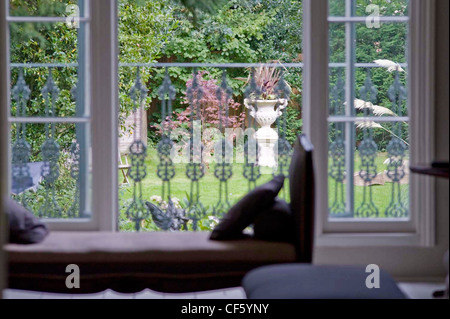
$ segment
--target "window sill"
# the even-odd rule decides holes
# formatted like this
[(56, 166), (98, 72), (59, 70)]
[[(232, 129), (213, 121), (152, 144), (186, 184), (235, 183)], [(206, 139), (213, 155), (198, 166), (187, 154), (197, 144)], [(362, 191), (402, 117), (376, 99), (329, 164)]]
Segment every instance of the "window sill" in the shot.
[(316, 237), (316, 247), (337, 247), (341, 248), (364, 247), (432, 247), (423, 243), (420, 235), (415, 233), (342, 233), (330, 233), (326, 234), (321, 234)]

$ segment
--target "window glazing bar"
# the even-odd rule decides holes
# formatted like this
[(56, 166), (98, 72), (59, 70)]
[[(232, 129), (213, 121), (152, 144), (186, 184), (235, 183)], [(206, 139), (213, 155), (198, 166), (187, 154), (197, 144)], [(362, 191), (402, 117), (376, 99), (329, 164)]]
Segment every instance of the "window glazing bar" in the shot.
[(50, 68), (48, 67), (55, 68), (65, 68), (69, 67), (73, 68), (78, 67), (78, 63), (10, 63), (10, 68)]
[(263, 66), (278, 68), (284, 68), (282, 67), (291, 68), (301, 68), (305, 65), (302, 63), (120, 63), (119, 66), (122, 67), (153, 67), (157, 68), (174, 67), (199, 68), (205, 67), (218, 68), (255, 68)]
[(350, 117), (336, 116), (332, 116), (328, 118), (328, 122), (333, 123), (337, 123), (358, 122), (362, 122), (366, 121), (379, 122), (385, 123), (392, 122), (409, 122), (409, 117), (355, 117), (357, 116)]
[[(155, 67), (159, 68), (172, 67), (204, 67), (227, 68), (241, 68), (265, 66), (274, 67), (301, 68), (305, 67), (303, 63), (289, 63), (277, 64), (267, 63), (263, 64), (249, 63), (229, 63), (225, 64), (203, 63), (120, 63), (118, 67)], [(65, 64), (61, 63), (11, 63), (10, 68), (46, 68), (50, 67), (55, 68), (78, 67), (78, 63), (69, 63)], [(383, 67), (375, 63), (356, 63), (353, 65), (357, 68), (381, 68)], [(330, 68), (343, 68), (348, 65), (344, 62), (341, 63), (337, 62), (332, 62), (328, 64)], [(406, 68), (408, 67), (408, 63), (398, 63), (401, 67)]]
[[(22, 23), (26, 22), (37, 23), (66, 23), (67, 21), (67, 17), (31, 17), (33, 16), (28, 17), (14, 16), (11, 16), (7, 17), (7, 22), (10, 23)], [(90, 22), (90, 18), (86, 17), (81, 17), (77, 18), (79, 23), (85, 23)]]
[[(354, 63), (354, 67), (357, 68), (383, 68), (383, 67), (375, 63)], [(329, 63), (329, 67), (332, 68), (344, 68), (348, 65), (347, 64), (343, 62), (341, 63), (332, 62), (334, 63)], [(403, 68), (407, 68), (409, 64), (405, 63), (399, 63), (397, 64)]]
[[(81, 122), (76, 124), (76, 138), (78, 146), (80, 159), (79, 164), (79, 171), (77, 185), (79, 188), (79, 217), (90, 217), (89, 207), (90, 200), (88, 197), (91, 193), (90, 188), (89, 163), (90, 135), (90, 108), (88, 104), (89, 98), (89, 90), (90, 84), (87, 70), (90, 68), (89, 59), (89, 46), (90, 24), (83, 23), (79, 25), (78, 35), (78, 72), (77, 76), (78, 80), (76, 91), (76, 117), (89, 120), (87, 123)], [(80, 16), (90, 16), (89, 4), (89, 0), (78, 1), (79, 9)]]
[(9, 123), (26, 123), (35, 124), (58, 123), (88, 123), (92, 120), (91, 119), (90, 117), (64, 117), (66, 118), (58, 117), (9, 117), (8, 120)]
[[(120, 63), (118, 67), (155, 67), (159, 68), (172, 67), (204, 67), (227, 68), (241, 68), (265, 66), (274, 67), (301, 68), (305, 67), (303, 63), (293, 63), (273, 64), (269, 63), (265, 64), (245, 63), (229, 63), (225, 64), (203, 63)], [(69, 63), (65, 64), (61, 63), (11, 63), (10, 68), (46, 68), (50, 67), (55, 68), (78, 67), (78, 63)], [(375, 63), (356, 63), (353, 65), (357, 68), (381, 68), (383, 67)], [(343, 68), (348, 65), (344, 62), (340, 63), (336, 62), (332, 62), (328, 64), (330, 68)], [(408, 67), (408, 63), (398, 63), (401, 67), (406, 68)]]
[[(358, 17), (352, 16), (348, 16), (346, 17), (330, 17), (328, 18), (328, 22), (333, 23), (364, 23), (366, 22), (368, 17), (364, 16)], [(380, 22), (399, 23), (404, 23), (409, 21), (409, 17), (404, 16), (400, 16), (384, 17), (382, 16), (378, 18)]]

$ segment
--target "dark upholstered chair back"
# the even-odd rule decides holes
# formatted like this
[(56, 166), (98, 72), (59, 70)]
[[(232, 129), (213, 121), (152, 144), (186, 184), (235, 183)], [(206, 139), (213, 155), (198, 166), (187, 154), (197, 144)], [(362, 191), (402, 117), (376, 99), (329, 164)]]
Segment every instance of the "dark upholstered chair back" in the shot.
[(295, 243), (297, 258), (298, 262), (308, 263), (312, 263), (312, 258), (314, 239), (314, 183), (313, 154), (313, 147), (308, 138), (304, 135), (299, 135), (295, 144), (294, 150), (289, 170), (289, 175), (291, 206), (292, 213), (294, 218), (296, 234), (295, 235)]

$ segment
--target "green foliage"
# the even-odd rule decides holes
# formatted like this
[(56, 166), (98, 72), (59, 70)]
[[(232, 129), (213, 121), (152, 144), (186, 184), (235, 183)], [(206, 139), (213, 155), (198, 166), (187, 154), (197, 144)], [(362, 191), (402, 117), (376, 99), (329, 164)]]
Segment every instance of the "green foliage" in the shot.
[[(162, 52), (162, 57), (157, 60), (163, 62), (189, 62), (212, 63), (255, 62), (259, 61), (260, 54), (256, 45), (264, 39), (263, 31), (274, 18), (274, 12), (268, 12), (259, 5), (252, 5), (248, 0), (230, 0), (213, 14), (205, 13), (198, 16), (196, 23), (185, 15), (185, 8), (181, 6), (174, 6), (172, 13), (177, 25)], [(178, 98), (186, 91), (186, 82), (192, 78), (192, 69), (182, 68), (169, 68), (169, 74), (177, 93), (177, 98), (174, 102), (174, 109), (185, 109), (186, 105), (181, 104), (182, 99)], [(164, 70), (151, 70), (150, 78), (146, 83), (149, 90), (149, 98), (153, 99), (158, 97), (157, 91), (162, 82), (164, 75)], [(229, 85), (234, 91), (237, 96), (241, 95), (243, 89), (242, 82), (235, 78), (247, 76), (245, 69), (228, 69)], [(207, 69), (213, 79), (220, 79), (221, 70), (215, 69)], [(158, 138), (156, 130), (149, 129), (149, 138), (156, 142)], [(152, 125), (160, 124), (160, 120), (151, 115)]]
[(175, 1), (179, 3), (191, 13), (193, 18), (193, 25), (197, 25), (198, 10), (199, 11), (201, 11), (211, 13), (215, 13), (215, 11), (226, 3), (227, 0), (177, 0)]
[[(386, 59), (398, 63), (405, 63), (407, 56), (406, 52), (407, 48), (407, 25), (403, 23), (381, 23), (380, 28), (368, 28), (365, 23), (358, 23), (356, 27), (356, 63), (369, 63), (379, 59)], [(384, 0), (356, 0), (356, 15), (361, 16), (369, 15), (366, 11), (367, 6), (371, 4), (378, 5), (380, 9), (380, 16), (400, 16), (407, 15), (407, 6), (408, 0), (393, 0), (388, 3)], [(388, 93), (390, 87), (393, 83), (395, 74), (389, 72), (383, 68), (371, 69), (371, 76), (373, 84), (378, 90), (378, 94), (377, 99), (374, 104), (386, 107), (392, 110), (392, 102), (389, 100)], [(330, 62), (345, 62), (345, 25), (341, 23), (334, 23), (330, 25)], [(383, 152), (386, 148), (387, 144), (392, 137), (386, 130), (380, 129), (373, 129), (373, 137), (379, 148)], [(364, 85), (367, 74), (367, 69), (362, 69), (358, 68), (355, 75), (356, 83), (355, 88), (356, 98), (361, 98), (360, 94), (360, 90)], [(329, 8), (330, 14), (336, 16), (345, 16), (345, 2), (342, 0), (331, 0)], [(330, 81), (330, 87), (335, 86), (337, 78), (336, 71), (332, 71)], [(406, 87), (406, 73), (400, 73), (401, 83)], [(363, 130), (357, 130), (357, 142), (361, 141), (363, 137)], [(403, 127), (402, 138), (407, 138), (408, 132), (407, 127)], [(407, 106), (405, 102), (402, 108), (402, 115), (407, 115)], [(391, 124), (384, 124), (383, 122), (382, 126), (391, 131)], [(342, 74), (345, 76), (345, 70)]]
[(292, 107), (288, 107), (286, 111), (286, 141), (293, 145), (297, 139), (298, 134), (302, 134), (303, 124), (303, 120), (299, 117), (301, 117), (300, 111)]
[[(64, 16), (67, 5), (76, 4), (78, 0), (8, 0), (10, 3), (10, 16)], [(32, 39), (43, 47), (44, 47), (49, 39), (42, 31), (51, 29), (53, 24), (39, 22), (35, 23), (31, 23), (16, 23), (10, 24), (11, 32), (11, 43), (20, 43), (27, 42)]]
[[(162, 56), (162, 52), (164, 48), (174, 31), (178, 26), (178, 22), (173, 15), (173, 8), (167, 1), (163, 0), (149, 1), (121, 0), (119, 3), (119, 60), (123, 63), (154, 63)], [(129, 96), (129, 92), (136, 80), (136, 68), (122, 67), (119, 71), (119, 91), (120, 105), (119, 122), (124, 130), (123, 124), (126, 117), (132, 110), (135, 106)], [(141, 71), (142, 82), (148, 85), (152, 76), (152, 70), (144, 67)]]
[(173, 19), (172, 13), (172, 9), (165, 0), (147, 1), (141, 5), (137, 5), (135, 0), (121, 0), (119, 3), (119, 36), (120, 62), (127, 63), (151, 63), (161, 56), (161, 52), (174, 29), (177, 27), (177, 21)]
[[(174, 18), (178, 20), (178, 25), (163, 51), (163, 61), (176, 62), (224, 63), (241, 62), (259, 62), (259, 54), (254, 44), (263, 40), (263, 30), (267, 27), (268, 23), (273, 20), (273, 13), (269, 13), (259, 7), (249, 6), (245, 0), (231, 0), (213, 15), (205, 14), (199, 16), (197, 26), (183, 14), (183, 7), (174, 7)], [(170, 68), (169, 73), (178, 95), (185, 91), (187, 80), (192, 77), (192, 69)], [(157, 89), (162, 81), (164, 70), (155, 71), (149, 84), (149, 93), (152, 98), (157, 97)], [(229, 70), (230, 82), (229, 84), (238, 94), (242, 88), (242, 83), (234, 78), (245, 76), (245, 70)], [(214, 78), (219, 79), (221, 71), (216, 69), (208, 70)]]
[(262, 10), (258, 7), (243, 5), (247, 2), (243, 0), (231, 0), (214, 15), (205, 14), (200, 17), (198, 23), (198, 27), (195, 27), (190, 20), (186, 19), (181, 13), (182, 9), (178, 7), (175, 12), (176, 16), (180, 21), (180, 26), (177, 30), (172, 40), (168, 44), (164, 54), (168, 57), (176, 57), (176, 61), (181, 62), (253, 62), (258, 60), (256, 50), (252, 47), (252, 43), (263, 40), (263, 30), (273, 18), (273, 14)]
[(303, 30), (303, 1), (299, 0), (258, 0), (259, 6), (267, 12), (271, 12), (273, 16), (269, 24), (263, 31), (264, 41), (260, 41), (256, 44), (258, 49), (261, 62), (266, 62), (272, 60), (278, 60), (285, 62), (301, 61)]

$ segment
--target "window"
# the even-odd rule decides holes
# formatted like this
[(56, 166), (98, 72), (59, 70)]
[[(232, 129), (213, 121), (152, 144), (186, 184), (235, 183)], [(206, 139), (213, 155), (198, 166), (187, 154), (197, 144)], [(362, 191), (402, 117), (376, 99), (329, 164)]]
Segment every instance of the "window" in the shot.
[[(311, 138), (315, 146), (318, 184), (318, 225), (319, 243), (326, 243), (328, 234), (377, 233), (387, 241), (386, 232), (414, 237), (400, 243), (431, 243), (430, 215), (419, 217), (418, 197), (426, 197), (429, 205), (430, 183), (410, 178), (411, 189), (402, 183), (408, 152), (411, 161), (426, 160), (431, 153), (427, 147), (433, 143), (429, 137), (418, 133), (429, 117), (430, 108), (420, 108), (418, 103), (427, 103), (416, 89), (421, 86), (430, 69), (418, 68), (418, 52), (426, 51), (426, 47), (418, 45), (428, 31), (426, 21), (430, 9), (414, 0), (404, 16), (387, 16), (379, 18), (382, 26), (395, 26), (403, 35), (404, 46), (396, 46), (397, 57), (383, 56), (383, 60), (393, 59), (396, 64), (392, 73), (381, 65), (357, 55), (359, 34), (366, 22), (365, 1), (329, 1), (305, 0), (305, 25), (303, 55), (305, 60), (303, 75), (303, 112), (304, 130)], [(51, 140), (53, 130), (76, 125), (78, 134), (69, 140), (74, 140), (74, 154), (80, 150), (79, 167), (74, 160), (67, 171), (75, 182), (72, 192), (81, 199), (77, 203), (82, 208), (72, 221), (54, 222), (55, 228), (74, 229), (117, 230), (118, 218), (117, 122), (119, 94), (128, 95), (128, 101), (138, 109), (142, 101), (140, 97), (129, 95), (131, 87), (138, 93), (142, 73), (163, 69), (158, 78), (162, 81), (179, 74), (179, 67), (190, 68), (194, 79), (201, 68), (214, 69), (216, 73), (235, 68), (258, 66), (244, 63), (237, 65), (203, 63), (191, 64), (185, 62), (176, 64), (130, 61), (118, 61), (117, 7), (115, 2), (83, 1), (67, 1), (66, 5), (77, 4), (80, 15), (79, 29), (75, 29), (78, 56), (71, 65), (48, 64), (44, 61), (32, 68), (25, 68), (24, 61), (12, 61), (12, 83), (19, 95), (11, 104), (10, 124), (17, 130), (11, 141), (19, 141), (26, 128), (40, 125), (47, 140)], [(67, 81), (70, 77), (58, 78), (61, 66), (67, 72), (72, 67), (72, 78), (78, 90), (67, 87), (62, 94), (70, 106), (64, 115), (52, 95), (46, 93), (48, 89), (32, 90), (41, 96), (40, 107), (45, 106), (35, 118), (20, 113), (27, 94), (26, 86), (18, 86), (22, 67), (25, 78), (31, 72), (36, 72), (43, 79), (50, 79), (47, 88), (54, 87), (51, 81)], [(378, 175), (372, 174), (374, 161), (377, 167), (386, 166), (389, 189), (388, 200), (382, 204), (369, 201), (377, 186), (370, 186)], [(52, 17), (14, 16), (7, 17), (12, 32), (15, 24), (32, 23), (66, 23), (66, 14)], [(54, 168), (58, 154), (54, 144), (49, 143), (49, 157), (41, 160)], [(119, 89), (122, 72), (128, 72), (133, 80)], [(379, 40), (369, 42), (374, 51), (385, 49)], [(20, 169), (16, 179), (23, 173), (23, 158), (15, 158), (13, 148), (12, 153)], [(390, 79), (388, 89), (377, 87), (384, 76)], [(410, 39), (410, 55), (405, 54), (399, 58), (401, 49), (406, 49), (408, 35)], [(373, 148), (377, 128), (385, 137)], [(140, 224), (142, 217), (139, 207), (131, 221)], [(376, 116), (374, 105), (383, 106), (384, 116)], [(379, 29), (366, 30), (374, 40), (379, 36)], [(170, 102), (170, 91), (160, 91), (166, 101)], [(44, 191), (52, 197), (51, 179)], [(286, 67), (301, 69), (303, 63), (294, 63)], [(327, 34), (333, 34), (333, 48), (327, 41)], [(380, 158), (378, 150), (386, 148), (385, 158)], [(362, 186), (354, 186), (356, 178), (363, 180)], [(194, 177), (191, 181), (194, 188), (199, 185)], [(392, 214), (391, 203), (399, 209)], [(412, 201), (407, 205), (408, 192)], [(418, 32), (425, 27), (426, 33)], [(389, 99), (390, 87), (393, 98)], [(135, 203), (139, 196), (133, 195)]]
[[(407, 60), (408, 1), (398, 1), (387, 4), (383, 2), (377, 5), (367, 1), (329, 1), (330, 41), (330, 68), (329, 153), (329, 210), (330, 218), (346, 218), (371, 219), (375, 222), (378, 218), (404, 220), (410, 219), (409, 194), (409, 125), (407, 93)], [(365, 17), (366, 12), (377, 12), (383, 19), (375, 16), (373, 21)]]
[[(421, 76), (428, 77), (433, 68), (430, 63), (424, 68), (419, 67), (419, 51), (412, 50), (422, 41), (428, 42), (420, 36), (431, 30), (425, 19), (432, 11), (415, 1), (405, 2), (390, 15), (385, 15), (392, 8), (382, 0), (377, 8), (372, 2), (350, 1), (329, 1), (327, 5), (306, 3), (316, 15), (328, 20), (328, 25), (312, 22), (305, 26), (305, 38), (310, 29), (316, 36), (322, 35), (321, 41), (308, 41), (304, 44), (314, 47), (305, 54), (312, 66), (305, 63), (306, 82), (310, 85), (305, 91), (305, 105), (310, 107), (306, 118), (315, 121), (316, 125), (306, 127), (316, 148), (319, 189), (329, 189), (329, 197), (318, 196), (318, 245), (377, 245), (381, 246), (402, 245), (430, 245), (433, 231), (429, 226), (433, 213), (418, 203), (430, 202), (432, 187), (429, 182), (411, 175), (409, 179), (410, 191), (406, 185), (407, 161), (418, 162), (418, 158), (429, 161), (431, 152), (427, 145), (432, 144), (432, 130), (419, 130), (418, 122), (427, 125), (432, 106), (429, 99), (426, 103), (427, 107), (419, 107), (417, 97), (418, 84), (429, 86)], [(377, 130), (386, 136), (386, 158), (380, 158), (381, 140), (377, 140)], [(366, 14), (378, 11), (385, 14), (376, 20)], [(429, 142), (425, 145), (414, 140), (420, 135)], [(380, 54), (380, 58), (372, 59), (369, 50)], [(320, 93), (329, 92), (329, 98), (317, 97)], [(371, 39), (369, 43), (363, 43), (361, 34), (367, 34), (364, 38)], [(431, 45), (421, 48), (421, 52), (433, 49)], [(389, 60), (389, 54), (396, 54), (395, 61)], [(380, 29), (375, 28), (374, 21), (380, 21)], [(382, 46), (384, 40), (389, 40), (388, 48)], [(329, 36), (326, 44), (323, 37), (327, 32)], [(378, 193), (387, 186), (385, 195)], [(325, 75), (325, 60), (329, 68)], [(381, 86), (373, 85), (381, 79)], [(387, 165), (380, 172), (377, 167)], [(387, 183), (380, 178), (387, 175)], [(412, 201), (408, 205), (408, 192)], [(328, 167), (326, 174), (321, 167)], [(374, 185), (380, 183), (386, 186), (379, 187)], [(322, 83), (329, 83), (329, 87), (325, 87)], [(328, 105), (327, 109), (318, 105)]]
[[(60, 224), (62, 219), (68, 219), (77, 223), (92, 224), (91, 193), (91, 140), (90, 136), (91, 118), (89, 98), (90, 92), (88, 68), (89, 62), (89, 2), (84, 0), (57, 2), (41, 7), (26, 6), (20, 1), (6, 1), (11, 45), (9, 54), (10, 60), (11, 102), (8, 122), (11, 126), (11, 191), (14, 198), (54, 225)], [(64, 186), (64, 192), (56, 191)]]

